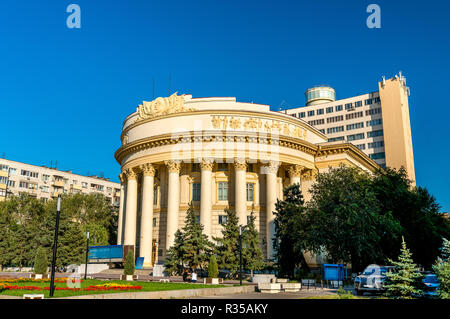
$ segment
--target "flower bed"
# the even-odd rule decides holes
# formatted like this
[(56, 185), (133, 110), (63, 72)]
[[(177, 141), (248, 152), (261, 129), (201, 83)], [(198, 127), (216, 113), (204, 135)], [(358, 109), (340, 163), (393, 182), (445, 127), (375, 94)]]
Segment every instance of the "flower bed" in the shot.
[[(113, 284), (92, 285), (85, 288), (81, 288), (59, 287), (55, 287), (55, 290), (72, 291), (115, 291), (120, 290), (118, 291), (133, 290), (141, 290), (143, 286), (134, 286), (121, 284), (117, 284), (111, 283)], [(9, 285), (4, 283), (0, 283), (0, 291), (5, 290), (34, 290), (38, 291), (45, 290), (49, 290), (50, 287), (26, 286)]]
[[(34, 282), (41, 283), (50, 282), (51, 280), (50, 278), (46, 279), (39, 279), (25, 278), (19, 277), (21, 278), (0, 278), (0, 283), (13, 283), (30, 282)], [(83, 279), (73, 278), (55, 278), (54, 282), (57, 283), (65, 283), (69, 281), (73, 283), (83, 282), (84, 280)]]

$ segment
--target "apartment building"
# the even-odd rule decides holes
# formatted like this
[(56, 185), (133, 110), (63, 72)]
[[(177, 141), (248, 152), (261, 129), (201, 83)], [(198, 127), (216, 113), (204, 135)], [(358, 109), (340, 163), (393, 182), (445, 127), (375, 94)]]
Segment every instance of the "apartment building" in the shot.
[(282, 112), (304, 120), (327, 136), (329, 142), (343, 143), (348, 142), (353, 144), (365, 153), (378, 164), (383, 167), (387, 166), (399, 169), (402, 165), (406, 170), (409, 178), (415, 183), (415, 174), (408, 101), (409, 89), (406, 85), (406, 80), (401, 73), (390, 79), (383, 78), (378, 84), (378, 91), (339, 100), (336, 100), (336, 94), (334, 89), (328, 86), (319, 86), (308, 89), (305, 93), (306, 101), (306, 106), (283, 110)]
[(60, 194), (70, 194), (83, 193), (87, 194), (96, 192), (104, 195), (110, 199), (112, 205), (119, 206), (120, 200), (120, 184), (109, 181), (109, 179), (96, 176), (86, 176), (75, 174), (70, 171), (62, 171), (57, 169), (44, 166), (38, 166), (4, 159), (0, 159), (0, 201), (4, 200), (9, 196), (24, 193), (34, 196), (45, 201), (56, 197)]

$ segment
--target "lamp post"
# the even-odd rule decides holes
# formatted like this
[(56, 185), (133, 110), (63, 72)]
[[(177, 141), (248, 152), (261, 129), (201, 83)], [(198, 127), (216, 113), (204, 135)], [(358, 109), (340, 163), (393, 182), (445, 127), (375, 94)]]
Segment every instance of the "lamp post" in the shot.
[(240, 268), (239, 275), (240, 285), (242, 285), (242, 227), (240, 224), (239, 229), (239, 247), (240, 261), (240, 265), (239, 270)]
[(61, 196), (59, 193), (57, 201), (57, 210), (56, 217), (55, 232), (54, 236), (53, 253), (51, 269), (51, 274), (50, 291), (49, 293), (50, 297), (53, 297), (54, 291), (55, 285), (54, 287), (55, 271), (56, 262), (57, 250), (58, 233), (59, 229), (60, 212), (61, 202)]
[(87, 241), (86, 252), (85, 269), (84, 280), (88, 279), (87, 278), (87, 272), (88, 262), (89, 246), (89, 230), (87, 233)]

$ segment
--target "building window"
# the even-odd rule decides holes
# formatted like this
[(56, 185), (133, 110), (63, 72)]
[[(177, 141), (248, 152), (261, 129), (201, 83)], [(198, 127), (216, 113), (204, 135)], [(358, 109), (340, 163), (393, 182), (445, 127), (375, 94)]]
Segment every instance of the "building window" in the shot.
[(21, 188), (29, 189), (28, 188), (28, 182), (22, 181), (20, 181), (19, 186)]
[(227, 217), (229, 216), (225, 215), (219, 215), (218, 218), (218, 223), (221, 225), (225, 225), (227, 222)]
[(342, 105), (337, 105), (336, 107), (335, 105), (336, 112), (341, 111), (342, 111), (343, 108)]
[(228, 171), (228, 163), (218, 163), (218, 171)]
[(313, 116), (314, 116), (315, 112), (314, 110), (310, 110), (312, 111), (308, 111), (308, 117)]
[(247, 201), (253, 201), (254, 199), (254, 184), (252, 183), (247, 183), (246, 186)]
[(374, 103), (380, 103), (380, 97), (376, 97), (375, 99), (374, 97)]
[(353, 104), (351, 103), (346, 103), (345, 105), (345, 109), (348, 110), (353, 109)]
[(305, 116), (305, 112), (301, 112), (299, 113), (298, 114), (299, 119), (300, 118), (304, 118)]
[(361, 110), (360, 112), (356, 112), (348, 114), (346, 114), (346, 120), (348, 120), (356, 118), (363, 117), (363, 113)]
[(200, 221), (200, 217), (198, 214), (196, 217), (196, 221), (199, 225)]
[(365, 105), (371, 105), (372, 103), (372, 99), (370, 98), (365, 100)]
[(366, 110), (365, 115), (366, 113), (366, 117), (368, 115), (372, 115), (381, 113), (381, 108), (373, 108), (375, 109)]
[(323, 134), (325, 134), (325, 129), (320, 129), (319, 131)]
[(157, 223), (157, 219), (155, 218), (153, 218), (152, 222), (152, 226), (155, 227), (156, 227)]
[(42, 176), (42, 180), (45, 182), (48, 182), (50, 178), (50, 175), (43, 174)]
[(293, 113), (289, 115), (292, 115), (290, 116), (297, 117), (297, 114), (295, 113)]
[(377, 131), (373, 131), (367, 132), (367, 136), (368, 138), (370, 137), (374, 137), (383, 136), (383, 130), (375, 130)]
[(34, 178), (38, 178), (39, 174), (40, 173), (34, 172), (33, 172), (25, 170), (21, 170), (21, 176), (31, 177)]
[(332, 113), (333, 111), (333, 107), (327, 107), (326, 109), (326, 113)]
[(201, 184), (199, 183), (193, 183), (192, 186), (192, 200), (195, 201), (200, 201), (201, 189)]
[(355, 107), (361, 107), (362, 105), (362, 101), (356, 101), (355, 103)]
[(344, 126), (339, 126), (337, 127), (327, 128), (327, 134), (332, 134), (344, 131)]
[(8, 178), (6, 177), (1, 177), (0, 175), (0, 184), (6, 184), (8, 180)]
[(364, 139), (364, 133), (360, 133), (358, 134), (348, 135), (347, 137), (347, 141), (351, 141), (355, 140)]
[(327, 119), (327, 124), (336, 122), (343, 121), (344, 118), (343, 115), (338, 115), (340, 116), (336, 116), (328, 118)]
[(254, 164), (250, 163), (251, 164), (247, 164), (246, 168), (246, 172), (254, 172)]
[(15, 187), (15, 181), (11, 180), (8, 181), (8, 186), (11, 187)]
[(359, 145), (355, 145), (358, 149), (363, 150), (365, 150), (365, 144), (357, 144)]
[(344, 136), (339, 136), (341, 137), (336, 137), (330, 138), (329, 137), (328, 142), (341, 141), (345, 140), (344, 139)]
[(218, 200), (225, 201), (223, 200), (228, 200), (228, 182), (219, 182), (218, 185)]
[(322, 125), (324, 124), (324, 119), (320, 119), (316, 120), (308, 121), (308, 124), (313, 126)]
[(378, 159), (382, 159), (385, 158), (385, 153), (383, 152), (378, 153), (370, 154), (369, 157), (374, 160)]
[(324, 114), (324, 109), (318, 109), (317, 111), (317, 115), (321, 115)]
[(156, 185), (153, 190), (153, 205), (157, 205), (158, 194), (158, 190)]
[(82, 182), (82, 188), (87, 188), (88, 187), (88, 183), (86, 182)]
[(192, 164), (192, 172), (200, 172), (200, 167), (199, 163), (196, 163)]
[(349, 130), (359, 129), (364, 127), (364, 126), (363, 122), (359, 122), (359, 123), (348, 124), (346, 127), (347, 132)]
[(9, 166), (1, 164), (0, 167), (0, 171), (8, 171)]
[(9, 168), (9, 174), (12, 175), (16, 175), (17, 173), (17, 169), (15, 168)]
[(374, 148), (383, 147), (384, 145), (384, 141), (376, 141), (378, 142), (374, 142), (368, 143), (368, 148)]
[(47, 193), (49, 193), (50, 189), (50, 187), (48, 186), (42, 186), (40, 187), (42, 192)]
[(366, 122), (366, 125), (367, 127), (372, 126), (381, 125), (382, 123), (382, 119), (380, 118), (381, 119), (377, 119), (371, 120)]

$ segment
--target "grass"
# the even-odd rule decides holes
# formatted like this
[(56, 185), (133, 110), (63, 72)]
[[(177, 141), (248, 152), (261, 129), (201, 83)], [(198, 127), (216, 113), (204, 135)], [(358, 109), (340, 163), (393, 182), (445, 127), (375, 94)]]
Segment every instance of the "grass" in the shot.
[[(129, 292), (145, 292), (156, 291), (175, 290), (192, 289), (209, 288), (226, 287), (223, 285), (212, 285), (185, 283), (174, 283), (152, 282), (128, 281), (113, 280), (109, 281), (88, 279), (88, 280), (81, 282), (80, 288), (85, 288), (91, 285), (97, 285), (109, 283), (114, 283), (131, 285), (136, 286), (142, 286), (141, 290), (111, 291), (74, 291), (54, 290), (54, 297), (64, 297), (97, 294), (124, 293)], [(33, 290), (3, 290), (0, 294), (1, 295), (23, 296), (25, 294), (44, 294), (45, 298), (49, 298), (49, 290), (39, 290), (41, 291)], [(30, 282), (13, 283), (10, 285), (27, 286), (50, 287), (50, 282)], [(67, 287), (67, 283), (55, 283), (55, 287)]]

